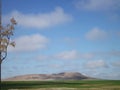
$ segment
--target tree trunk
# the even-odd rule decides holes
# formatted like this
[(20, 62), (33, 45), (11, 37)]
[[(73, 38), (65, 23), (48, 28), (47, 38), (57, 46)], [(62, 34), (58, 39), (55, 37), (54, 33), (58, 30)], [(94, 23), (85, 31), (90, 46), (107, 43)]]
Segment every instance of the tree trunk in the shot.
[[(0, 58), (0, 85), (1, 83), (1, 67), (2, 61), (0, 56)], [(0, 55), (1, 57), (1, 53), (0, 51)]]
[[(2, 0), (0, 0), (0, 26), (2, 26)], [(1, 70), (2, 58), (2, 54), (0, 50), (0, 85), (1, 83)], [(0, 29), (0, 38), (1, 40), (1, 27)], [(0, 45), (1, 45), (1, 41), (0, 40)]]

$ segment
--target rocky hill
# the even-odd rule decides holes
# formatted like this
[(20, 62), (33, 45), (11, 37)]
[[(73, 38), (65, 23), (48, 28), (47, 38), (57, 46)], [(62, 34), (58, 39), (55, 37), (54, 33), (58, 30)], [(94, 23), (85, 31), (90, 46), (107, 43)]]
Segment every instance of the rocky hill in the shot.
[(63, 73), (53, 74), (33, 74), (25, 75), (17, 76), (6, 79), (3, 80), (6, 81), (28, 81), (32, 80), (32, 81), (36, 80), (36, 81), (40, 80), (44, 81), (45, 80), (76, 80), (89, 79), (93, 79), (95, 78), (91, 78), (84, 75), (80, 73), (76, 72), (61, 72)]

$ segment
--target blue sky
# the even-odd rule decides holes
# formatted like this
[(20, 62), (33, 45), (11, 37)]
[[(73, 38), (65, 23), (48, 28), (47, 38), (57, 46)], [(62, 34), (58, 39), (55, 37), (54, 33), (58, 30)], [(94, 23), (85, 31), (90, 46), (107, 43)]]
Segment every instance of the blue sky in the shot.
[(120, 0), (2, 0), (2, 17), (3, 25), (9, 23), (9, 18), (14, 17), (18, 23), (15, 29), (14, 35), (12, 38), (16, 43), (16, 48), (9, 47), (8, 52), (8, 56), (2, 64), (2, 78), (6, 78), (18, 75), (31, 74), (47, 73), (72, 72), (79, 72), (92, 77), (107, 79), (120, 79)]

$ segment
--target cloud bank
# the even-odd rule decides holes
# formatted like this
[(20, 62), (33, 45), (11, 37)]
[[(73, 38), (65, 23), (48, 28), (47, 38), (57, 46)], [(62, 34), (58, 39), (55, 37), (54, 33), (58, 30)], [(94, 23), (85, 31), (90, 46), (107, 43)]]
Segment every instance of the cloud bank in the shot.
[(120, 7), (120, 0), (80, 0), (76, 3), (76, 7), (81, 10), (95, 11), (103, 11), (114, 10), (118, 10)]
[(70, 51), (66, 51), (59, 53), (56, 55), (55, 54), (55, 58), (62, 59), (66, 60), (64, 59), (68, 60), (71, 60), (76, 59), (80, 56), (78, 56), (78, 52), (76, 50), (72, 50)]
[(104, 67), (108, 67), (104, 60), (97, 60), (95, 61), (90, 61), (86, 63), (85, 67), (89, 69), (94, 69)]
[(32, 51), (40, 49), (46, 48), (47, 44), (49, 41), (50, 40), (46, 37), (39, 34), (33, 34), (35, 35), (30, 35), (22, 36), (20, 37), (15, 39), (16, 44), (17, 44), (15, 48), (11, 47), (8, 48), (9, 53), (10, 52), (14, 51), (15, 52), (19, 52), (23, 51), (21, 52), (26, 51)]
[(45, 28), (61, 24), (68, 22), (70, 22), (72, 20), (72, 16), (64, 12), (64, 10), (60, 7), (56, 7), (54, 11), (47, 13), (42, 13), (34, 14), (36, 13), (25, 14), (18, 11), (14, 11), (8, 15), (7, 15), (3, 17), (3, 21), (5, 22), (9, 20), (9, 18), (14, 17), (16, 20), (18, 24), (18, 25), (26, 27), (35, 28), (42, 29), (40, 28)]
[(85, 37), (89, 40), (101, 40), (106, 38), (107, 37), (107, 33), (104, 31), (98, 28), (93, 28), (93, 29), (86, 33)]
[(79, 51), (75, 50), (68, 50), (64, 51), (52, 54), (53, 55), (41, 55), (37, 56), (37, 59), (40, 60), (47, 60), (51, 59), (54, 60), (52, 59), (59, 60), (83, 60), (81, 59), (86, 60), (93, 59), (95, 55), (92, 53), (80, 53)]

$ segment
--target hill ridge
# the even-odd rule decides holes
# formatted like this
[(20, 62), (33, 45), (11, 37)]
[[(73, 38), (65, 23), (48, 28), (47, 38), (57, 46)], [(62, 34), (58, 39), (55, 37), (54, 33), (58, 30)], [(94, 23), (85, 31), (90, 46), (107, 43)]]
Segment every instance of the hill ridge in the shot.
[(93, 78), (86, 76), (78, 72), (63, 72), (59, 73), (47, 74), (30, 74), (24, 75), (16, 76), (2, 80), (5, 81), (28, 81), (32, 80), (32, 81), (36, 80), (34, 81), (42, 80), (40, 81), (49, 80), (76, 80), (89, 79), (93, 79)]

